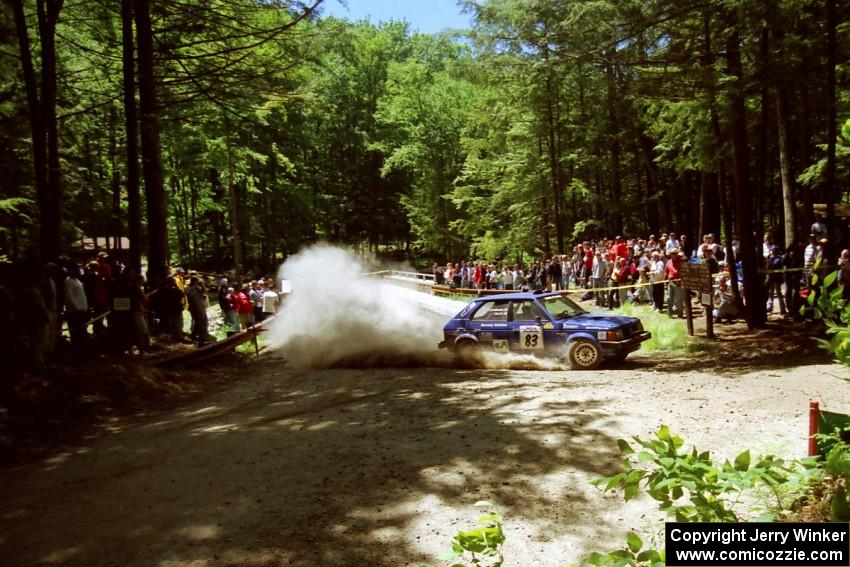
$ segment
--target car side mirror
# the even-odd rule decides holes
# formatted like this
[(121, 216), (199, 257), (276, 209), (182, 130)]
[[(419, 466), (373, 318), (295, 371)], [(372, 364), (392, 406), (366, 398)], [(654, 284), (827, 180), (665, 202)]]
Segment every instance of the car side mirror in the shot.
[(535, 318), (535, 322), (538, 324), (542, 324), (542, 318), (540, 316), (536, 316)]

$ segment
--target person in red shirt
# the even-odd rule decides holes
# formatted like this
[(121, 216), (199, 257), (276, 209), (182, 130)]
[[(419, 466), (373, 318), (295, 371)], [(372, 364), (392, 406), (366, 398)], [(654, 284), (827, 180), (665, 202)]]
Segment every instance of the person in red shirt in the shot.
[(592, 271), (595, 254), (593, 248), (589, 242), (584, 242), (583, 247), (583, 251), (584, 255), (582, 264), (583, 264), (582, 276), (583, 282), (590, 283), (592, 275)]
[(625, 242), (622, 236), (617, 236), (615, 240), (614, 249), (616, 258), (628, 259), (629, 255), (629, 247)]
[(684, 316), (684, 292), (681, 281), (670, 281), (680, 279), (680, 270), (682, 258), (678, 249), (672, 249), (670, 255), (670, 257), (666, 265), (666, 277), (668, 281), (668, 304), (667, 308), (668, 316), (673, 317), (674, 310), (680, 318)]
[(248, 295), (249, 284), (243, 284), (243, 287), (233, 295), (233, 299), (239, 319), (240, 325), (243, 330), (254, 324), (253, 311), (253, 304)]

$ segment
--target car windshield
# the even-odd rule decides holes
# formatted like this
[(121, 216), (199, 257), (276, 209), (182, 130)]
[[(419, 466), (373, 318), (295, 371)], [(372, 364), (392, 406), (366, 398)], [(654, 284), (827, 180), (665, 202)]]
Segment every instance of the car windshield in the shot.
[(564, 296), (558, 295), (540, 298), (539, 300), (552, 316), (556, 319), (562, 319), (586, 313), (584, 309), (570, 299)]

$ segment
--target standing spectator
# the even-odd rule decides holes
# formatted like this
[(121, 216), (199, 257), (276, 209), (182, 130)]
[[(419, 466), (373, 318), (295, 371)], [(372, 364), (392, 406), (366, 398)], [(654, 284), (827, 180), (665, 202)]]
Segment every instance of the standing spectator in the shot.
[(229, 286), (227, 278), (222, 278), (219, 283), (218, 292), (218, 301), (224, 323), (230, 328), (237, 330), (239, 329), (238, 315), (237, 314), (231, 296), (233, 292), (233, 288)]
[(647, 268), (643, 267), (644, 268), (638, 268), (638, 272), (637, 287), (635, 293), (635, 300), (638, 305), (644, 305), (652, 302), (652, 298), (650, 284), (647, 274)]
[(150, 348), (150, 327), (148, 318), (149, 314), (149, 300), (145, 292), (145, 281), (144, 276), (135, 274), (135, 271), (131, 271), (130, 274), (132, 284), (130, 293), (133, 342), (140, 351), (148, 351)]
[(109, 264), (105, 262), (106, 256), (104, 252), (100, 254), (97, 262), (90, 262), (85, 266), (84, 271), (80, 278), (85, 291), (89, 310), (95, 319), (92, 326), (95, 336), (102, 336), (105, 330), (104, 316), (110, 309), (110, 296), (108, 288), (111, 284), (110, 279), (102, 274), (112, 273)]
[(80, 279), (80, 267), (73, 263), (68, 270), (68, 275), (64, 282), (65, 313), (71, 338), (72, 348), (78, 352), (87, 350), (89, 339), (87, 328), (88, 314), (88, 303), (83, 285)]
[(674, 313), (680, 317), (684, 317), (684, 291), (680, 281), (674, 281), (680, 279), (680, 271), (682, 258), (678, 249), (671, 250), (670, 257), (666, 265), (666, 278), (668, 281), (668, 305), (667, 310), (668, 316), (673, 317)]
[(240, 330), (240, 321), (237, 309), (238, 301), (236, 291), (231, 285), (226, 288), (225, 301), (227, 306), (226, 311), (226, 319), (228, 326), (228, 331), (235, 332)]
[(500, 280), (502, 284), (502, 289), (509, 290), (513, 290), (513, 275), (508, 265), (506, 263), (503, 267), (500, 277)]
[(473, 273), (473, 282), (475, 289), (483, 289), (484, 273), (481, 262), (476, 262), (475, 267)]
[(801, 316), (799, 312), (800, 302), (800, 289), (802, 278), (800, 270), (803, 266), (803, 256), (801, 252), (801, 246), (799, 242), (795, 242), (786, 251), (783, 261), (783, 265), (787, 270), (784, 275), (786, 306), (790, 313), (795, 319), (799, 319)]
[(465, 261), (461, 263), (460, 276), (461, 274), (460, 288), (467, 289), (471, 287), (471, 279), (470, 268), (467, 262)]
[(38, 263), (34, 261), (27, 261), (23, 267), (20, 282), (21, 286), (15, 302), (18, 325), (25, 348), (28, 366), (35, 371), (44, 371), (50, 328), (48, 310), (40, 286), (42, 276)]
[(252, 283), (249, 292), (249, 298), (253, 305), (253, 313), (254, 321), (257, 322), (262, 321), (263, 315), (262, 306), (263, 308), (263, 286), (264, 284), (262, 280), (257, 280)]
[(674, 233), (670, 233), (669, 237), (666, 243), (665, 250), (668, 253), (675, 249), (681, 249), (681, 245), (679, 241)]
[(434, 276), (434, 280), (435, 284), (440, 285), (445, 285), (445, 279), (444, 270), (438, 266), (439, 265), (435, 262), (432, 267), (432, 272)]
[(563, 269), (560, 258), (555, 255), (551, 260), (548, 268), (548, 272), (550, 284), (550, 289), (553, 291), (559, 291), (562, 287), (562, 283)]
[(719, 263), (714, 256), (714, 252), (712, 248), (706, 247), (703, 254), (703, 258), (702, 262), (709, 266), (709, 273), (713, 275), (720, 271)]
[(583, 247), (582, 274), (582, 283), (588, 287), (593, 285), (592, 281), (593, 277), (593, 267), (596, 256), (590, 242), (584, 242)]
[(184, 328), (183, 311), (186, 310), (188, 306), (185, 294), (186, 288), (185, 272), (183, 268), (179, 267), (175, 269), (174, 280), (177, 287), (181, 294), (181, 302), (182, 308), (176, 316), (180, 319), (174, 324), (179, 326), (181, 330)]
[(263, 314), (264, 318), (272, 316), (277, 312), (279, 304), (279, 295), (274, 290), (272, 286), (267, 286), (263, 293)]
[(803, 262), (805, 286), (808, 289), (811, 285), (811, 275), (817, 254), (818, 246), (817, 237), (813, 232), (809, 237), (808, 245), (805, 247), (803, 255)]
[(614, 275), (615, 285), (619, 287), (615, 296), (617, 308), (625, 305), (628, 301), (629, 292), (630, 288), (628, 287), (631, 282), (632, 276), (631, 267), (628, 263), (627, 259), (623, 258), (617, 258), (616, 270)]
[(239, 319), (240, 326), (243, 330), (246, 329), (254, 324), (253, 315), (253, 304), (248, 296), (249, 290), (249, 284), (245, 282), (240, 290), (239, 290), (233, 295), (236, 309)]
[(513, 280), (513, 289), (519, 291), (523, 289), (524, 279), (524, 274), (522, 270), (519, 265), (514, 265), (512, 274)]
[(573, 264), (566, 255), (562, 255), (558, 258), (561, 265), (561, 289), (566, 290), (570, 288), (570, 283), (574, 275)]
[(827, 227), (823, 220), (823, 216), (819, 214), (815, 216), (815, 222), (812, 224), (810, 232), (816, 236), (816, 239), (824, 239), (828, 237), (827, 232)]
[(454, 280), (455, 271), (453, 263), (449, 262), (446, 267), (444, 274), (444, 279), (447, 284), (452, 287), (456, 287)]
[(198, 342), (199, 347), (202, 347), (207, 341), (209, 334), (209, 323), (206, 310), (208, 303), (206, 292), (202, 284), (197, 276), (192, 276), (186, 291), (186, 297), (188, 306), (188, 310), (192, 319), (192, 338)]
[(178, 287), (175, 277), (171, 275), (164, 283), (157, 293), (157, 305), (159, 314), (161, 321), (162, 330), (168, 333), (172, 340), (176, 342), (183, 340), (183, 319), (182, 315), (183, 309), (184, 294)]
[(592, 270), (592, 283), (595, 293), (596, 305), (602, 307), (606, 307), (606, 293), (600, 290), (605, 287), (605, 278), (608, 271), (608, 263), (601, 251), (597, 251), (596, 253)]
[(688, 240), (687, 235), (681, 234), (679, 238), (680, 250), (684, 253), (686, 258), (691, 258), (693, 255), (693, 251), (691, 246)]

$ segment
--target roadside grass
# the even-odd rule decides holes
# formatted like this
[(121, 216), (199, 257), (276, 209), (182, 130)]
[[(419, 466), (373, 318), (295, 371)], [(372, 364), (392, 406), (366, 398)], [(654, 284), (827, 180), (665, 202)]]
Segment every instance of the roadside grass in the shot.
[(687, 327), (684, 319), (671, 319), (666, 314), (657, 312), (648, 306), (639, 306), (630, 303), (616, 309), (612, 313), (619, 315), (638, 318), (642, 321), (644, 328), (652, 333), (652, 337), (643, 343), (639, 352), (647, 354), (664, 354), (685, 355), (702, 350), (702, 345), (687, 334)]

